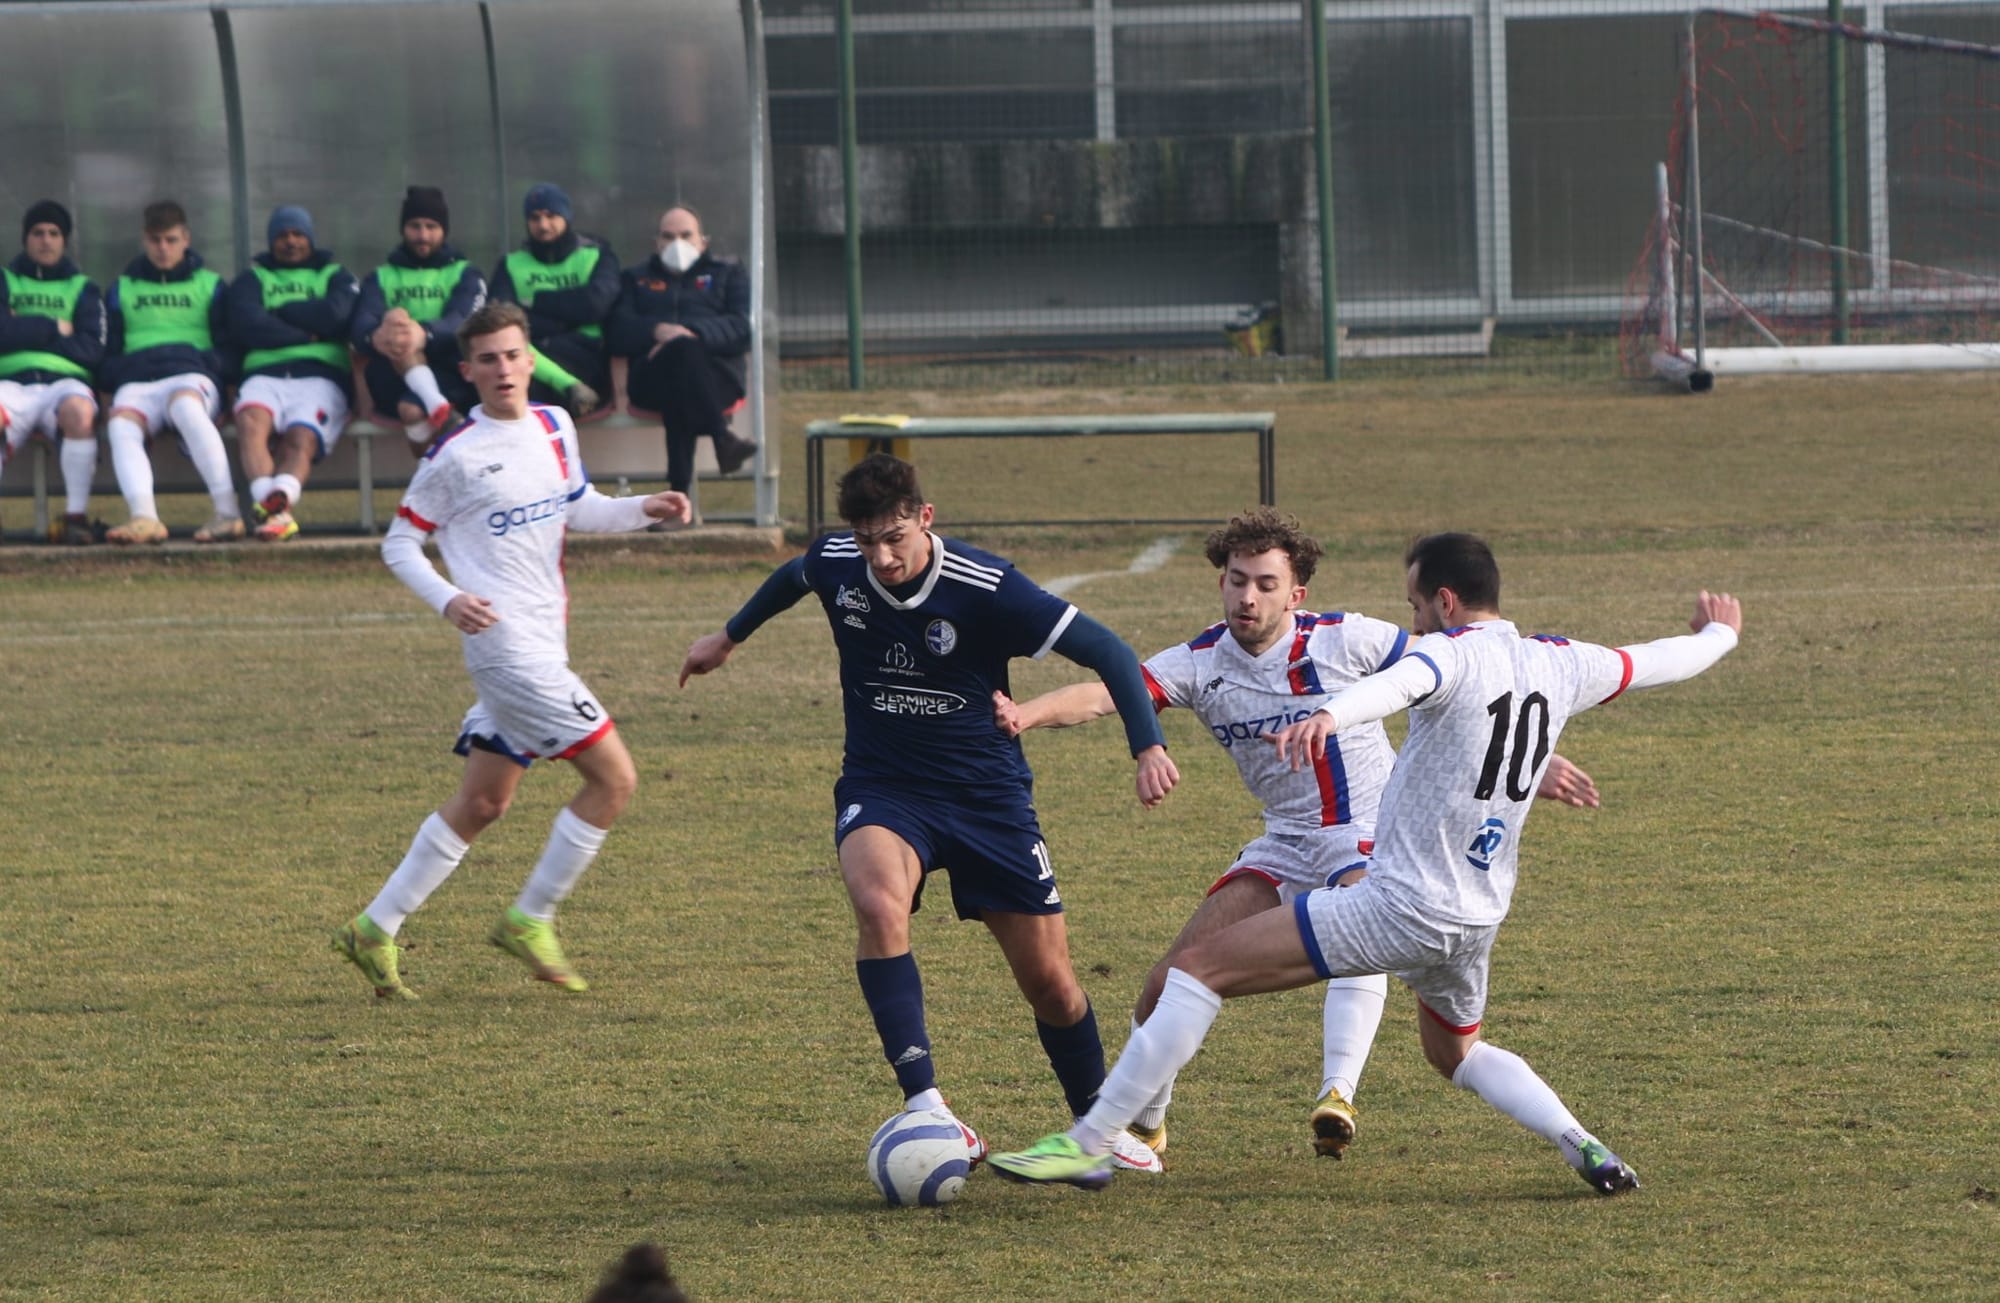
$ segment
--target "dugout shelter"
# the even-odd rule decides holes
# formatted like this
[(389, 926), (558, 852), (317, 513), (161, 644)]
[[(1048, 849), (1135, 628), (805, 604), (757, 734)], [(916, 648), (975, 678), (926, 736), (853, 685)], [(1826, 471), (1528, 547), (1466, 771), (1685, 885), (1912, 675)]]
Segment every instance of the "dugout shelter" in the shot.
[[(277, 204), (302, 204), (314, 214), (318, 244), (363, 276), (397, 244), (399, 200), (410, 183), (442, 186), (451, 205), (450, 241), (486, 272), (523, 239), (522, 194), (538, 181), (560, 184), (574, 200), (576, 229), (605, 240), (625, 266), (650, 256), (658, 212), (678, 202), (699, 212), (715, 253), (741, 260), (750, 274), (755, 338), (737, 431), (758, 441), (750, 521), (777, 524), (775, 267), (761, 9), (754, 0), (229, 0), (0, 0), (0, 99), (9, 133), (0, 208), (14, 214), (44, 196), (65, 203), (77, 220), (71, 255), (102, 286), (139, 252), (140, 209), (151, 200), (174, 197), (188, 210), (196, 244), (212, 268), (232, 278), (262, 249), (265, 218)], [(658, 422), (622, 413), (583, 424), (582, 450), (596, 480), (662, 478), (666, 456)], [(410, 471), (398, 434), (373, 457), (378, 482)], [(355, 475), (354, 445), (345, 442), (314, 480), (329, 487)], [(10, 466), (3, 483), (9, 494), (25, 491), (27, 468)], [(103, 457), (98, 491), (116, 492)], [(174, 458), (161, 458), (163, 488)]]

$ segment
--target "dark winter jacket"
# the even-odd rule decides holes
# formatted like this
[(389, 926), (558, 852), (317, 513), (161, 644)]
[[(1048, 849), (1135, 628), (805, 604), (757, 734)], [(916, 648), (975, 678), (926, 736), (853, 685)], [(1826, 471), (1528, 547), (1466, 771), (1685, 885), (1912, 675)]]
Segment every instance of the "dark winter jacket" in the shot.
[(623, 272), (621, 293), (607, 326), (607, 340), (614, 356), (641, 357), (653, 349), (653, 327), (663, 322), (681, 325), (694, 332), (710, 355), (722, 361), (743, 380), (744, 360), (751, 342), (749, 278), (740, 263), (704, 253), (685, 274), (673, 274), (656, 255), (642, 265)]
[[(482, 272), (451, 244), (443, 243), (428, 258), (416, 259), (405, 245), (400, 244), (384, 259), (387, 264), (407, 270), (445, 271), (460, 264), (448, 287), (441, 286), (442, 306), (436, 315), (427, 317), (420, 311), (411, 311), (425, 332), (427, 350), (441, 340), (451, 341), (460, 325), (487, 301), (487, 284)], [(382, 286), (380, 269), (363, 280), (351, 323), (351, 341), (356, 350), (371, 358), (377, 356), (370, 340), (392, 306)]]
[[(208, 272), (200, 255), (191, 249), (176, 267), (163, 272), (142, 255), (129, 263), (106, 297), (107, 329), (106, 357), (99, 369), (100, 386), (114, 391), (122, 385), (151, 382), (185, 374), (202, 373), (219, 387), (226, 383), (231, 365), (226, 340), (226, 283), (218, 275)], [(184, 286), (206, 301), (208, 347), (186, 342), (165, 343), (128, 350), (128, 318), (123, 281), (139, 282), (142, 292), (157, 293), (160, 287)]]
[[(106, 343), (106, 324), (103, 295), (96, 285), (87, 283), (82, 287), (70, 316), (74, 332), (67, 336), (61, 335), (54, 317), (14, 311), (0, 281), (0, 356), (18, 353), (41, 353), (63, 358), (93, 373), (103, 360)], [(66, 281), (81, 273), (66, 255), (54, 267), (44, 268), (22, 253), (16, 256), (7, 268), (16, 277), (29, 280)], [(32, 367), (8, 373), (4, 378), (24, 384), (45, 384), (63, 377), (63, 373)]]
[[(337, 267), (328, 281), (324, 295), (267, 307), (264, 287), (255, 271), (245, 271), (231, 284), (226, 305), (231, 345), (243, 358), (248, 372), (287, 378), (316, 377), (332, 380), (351, 393), (352, 369), (346, 360), (350, 324), (361, 290), (353, 273), (339, 267), (331, 252), (316, 248), (305, 263), (296, 268), (281, 268), (268, 253), (256, 255), (254, 262), (268, 270), (321, 272), (330, 266)], [(251, 353), (291, 349), (317, 343), (338, 344), (339, 360), (302, 357), (258, 365)]]

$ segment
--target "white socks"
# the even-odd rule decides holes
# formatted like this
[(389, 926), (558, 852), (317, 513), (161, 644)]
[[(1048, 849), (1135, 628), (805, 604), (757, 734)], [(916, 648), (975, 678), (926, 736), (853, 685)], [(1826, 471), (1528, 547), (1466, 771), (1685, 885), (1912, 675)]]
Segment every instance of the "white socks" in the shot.
[(1520, 1056), (1484, 1042), (1477, 1042), (1452, 1076), (1453, 1084), (1476, 1093), (1489, 1104), (1558, 1147), (1571, 1166), (1580, 1170), (1583, 1164), (1581, 1145), (1594, 1140), (1552, 1090)]
[(157, 519), (153, 474), (145, 444), (143, 429), (128, 417), (113, 415), (107, 423), (107, 436), (117, 481), (131, 517)]
[(608, 832), (589, 824), (565, 806), (556, 816), (545, 849), (514, 905), (528, 917), (547, 922), (554, 918), (557, 906), (568, 894), (599, 852)]
[(1351, 1104), (1385, 1009), (1388, 978), (1382, 973), (1367, 976), (1335, 979), (1328, 982), (1323, 1009), (1323, 1073), (1320, 1096), (1334, 1089)]
[(385, 883), (377, 897), (364, 912), (389, 936), (394, 937), (409, 914), (415, 911), (455, 870), (469, 849), (469, 844), (458, 836), (435, 811), (422, 824), (403, 860)]
[[(1350, 1103), (1354, 1100), (1359, 1080), (1383, 1016), (1387, 990), (1387, 975), (1378, 974), (1363, 977), (1334, 979), (1328, 983), (1323, 1007), (1323, 1072), (1320, 1095), (1336, 1089)], [(1162, 1126), (1173, 1096), (1174, 1077), (1170, 1079), (1134, 1116), (1130, 1122), (1150, 1131)], [(1135, 1037), (1139, 1025), (1132, 1023)]]
[[(1164, 1123), (1166, 1114), (1171, 1103), (1176, 1078), (1171, 1078), (1135, 1116), (1131, 1122), (1149, 1131), (1157, 1131)], [(1135, 1036), (1140, 1025), (1135, 1019), (1131, 1024), (1131, 1031)]]
[(220, 433), (201, 399), (183, 392), (168, 403), (168, 416), (212, 499), (218, 516), (229, 517), (241, 515), (230, 472), (227, 455)]
[(92, 437), (87, 439), (60, 438), (60, 464), (64, 480), (66, 500), (66, 515), (87, 515), (93, 479), (97, 465), (98, 451), (96, 440)]
[(429, 365), (419, 364), (403, 374), (402, 379), (406, 387), (419, 399), (427, 414), (436, 413), (439, 408), (449, 406)]
[[(284, 493), (287, 499), (286, 510), (296, 507), (302, 494), (302, 484), (297, 476), (282, 472), (271, 477), (270, 486), (266, 493), (275, 490)], [(254, 495), (260, 502), (264, 495)]]
[(936, 1086), (907, 1097), (904, 1108), (906, 1112), (919, 1112), (940, 1107), (946, 1107), (941, 1091)]
[(274, 489), (274, 481), (272, 476), (259, 476), (250, 480), (247, 487), (250, 499), (253, 503), (262, 503)]
[(1215, 992), (1177, 967), (1170, 970), (1160, 1000), (1144, 1025), (1135, 1032), (1102, 1086), (1095, 1103), (1069, 1133), (1088, 1154), (1110, 1153), (1112, 1137), (1124, 1129), (1196, 1053), (1220, 1010), (1223, 1001)]

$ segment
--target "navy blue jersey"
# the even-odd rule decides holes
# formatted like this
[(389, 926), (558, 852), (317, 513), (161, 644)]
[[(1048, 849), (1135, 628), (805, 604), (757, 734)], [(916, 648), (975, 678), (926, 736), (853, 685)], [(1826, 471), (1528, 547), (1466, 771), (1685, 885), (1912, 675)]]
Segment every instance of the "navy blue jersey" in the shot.
[(933, 534), (931, 566), (901, 601), (877, 581), (849, 532), (826, 536), (804, 556), (804, 578), (826, 611), (839, 655), (846, 738), (843, 772), (850, 776), (879, 778), (910, 786), (986, 787), (1027, 785), (1032, 779), (1018, 740), (1005, 736), (993, 723), (991, 693), (1009, 690), (1008, 661), (1016, 656), (1042, 657), (1077, 614), (1074, 605), (1038, 587), (1002, 558)]

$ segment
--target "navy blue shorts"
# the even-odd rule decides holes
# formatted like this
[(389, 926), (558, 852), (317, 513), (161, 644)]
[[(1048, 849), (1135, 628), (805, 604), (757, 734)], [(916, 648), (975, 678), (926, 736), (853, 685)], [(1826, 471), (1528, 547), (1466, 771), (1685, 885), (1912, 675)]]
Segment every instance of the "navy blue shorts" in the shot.
[[(916, 851), (926, 877), (937, 868), (949, 871), (954, 908), (961, 919), (978, 919), (987, 911), (1039, 915), (1063, 912), (1048, 852), (1032, 804), (1027, 800), (971, 803), (911, 792), (905, 787), (843, 776), (835, 785), (836, 846), (857, 827), (878, 826), (898, 835)], [(911, 912), (921, 905), (921, 883)]]

